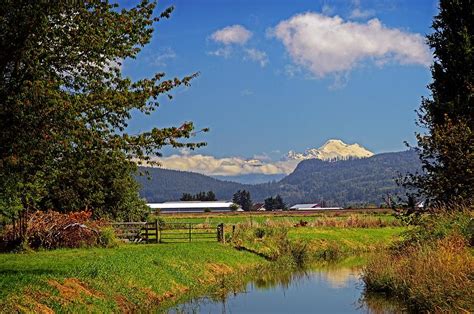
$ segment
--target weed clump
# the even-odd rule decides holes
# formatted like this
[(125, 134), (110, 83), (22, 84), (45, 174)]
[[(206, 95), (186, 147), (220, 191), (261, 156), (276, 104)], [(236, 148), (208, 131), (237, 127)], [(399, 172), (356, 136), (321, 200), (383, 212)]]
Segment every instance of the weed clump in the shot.
[(284, 227), (279, 227), (263, 225), (250, 224), (242, 224), (237, 226), (231, 242), (237, 249), (242, 249), (256, 253), (270, 260), (276, 261), (285, 259), (296, 266), (303, 266), (307, 260), (308, 256), (307, 244), (304, 242), (290, 241), (288, 238), (288, 229)]
[(453, 214), (447, 213), (424, 217), (419, 225), (405, 234), (405, 239), (393, 246), (391, 250), (380, 253), (373, 258), (364, 269), (363, 276), (367, 292), (383, 292), (397, 297), (405, 301), (416, 311), (432, 311), (436, 312), (455, 311), (463, 311), (470, 312), (474, 310), (474, 299), (471, 294), (474, 289), (474, 257), (471, 253), (469, 227), (473, 217), (467, 212)]

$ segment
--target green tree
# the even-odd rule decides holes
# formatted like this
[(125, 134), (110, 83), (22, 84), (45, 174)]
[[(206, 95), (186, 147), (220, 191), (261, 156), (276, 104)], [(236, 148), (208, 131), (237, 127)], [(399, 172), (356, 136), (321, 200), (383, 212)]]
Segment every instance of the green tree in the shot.
[(275, 198), (275, 208), (273, 209), (277, 209), (286, 210), (287, 208), (287, 207), (281, 196), (278, 193), (277, 196)]
[(180, 201), (193, 201), (194, 199), (193, 195), (192, 195), (189, 193), (183, 193), (181, 199), (180, 197)]
[(233, 194), (232, 201), (235, 204), (239, 204), (237, 205), (243, 206), (241, 205), (242, 203), (242, 192), (243, 191), (239, 190), (237, 192)]
[(279, 209), (284, 210), (288, 209), (282, 198), (278, 193), (275, 197), (270, 197), (265, 199), (264, 202), (265, 205), (264, 206), (266, 210), (270, 210), (270, 211)]
[(187, 193), (183, 193), (181, 198), (179, 199), (182, 201), (215, 201), (217, 200), (214, 192), (212, 191), (208, 191), (207, 193), (205, 192), (200, 192), (194, 195)]
[(217, 201), (217, 199), (215, 193), (212, 191), (208, 191), (206, 195), (206, 201)]
[(433, 82), (428, 86), (431, 92), (431, 98), (423, 98), (418, 114), (419, 118), (419, 124), (427, 129), (426, 134), (417, 134), (418, 146), (417, 150), (423, 167), (423, 172), (408, 176), (403, 183), (405, 186), (417, 188), (419, 196), (438, 203), (464, 202), (472, 205), (474, 194), (474, 94), (474, 4), (472, 0), (440, 0), (440, 13), (434, 19), (432, 26), (434, 32), (427, 36), (428, 43), (433, 50), (435, 59), (431, 69)]
[(275, 208), (275, 199), (273, 197), (269, 197), (264, 200), (264, 206), (267, 211), (273, 211)]
[(163, 95), (173, 98), (170, 93), (176, 87), (189, 84), (197, 73), (183, 78), (165, 79), (165, 73), (158, 73), (152, 77), (134, 81), (121, 75), (121, 65), (125, 59), (133, 59), (150, 40), (153, 32), (153, 23), (170, 16), (172, 8), (167, 9), (157, 17), (152, 16), (156, 3), (143, 0), (131, 9), (119, 9), (117, 5), (106, 2), (90, 1), (57, 2), (53, 1), (21, 1), (5, 0), (0, 11), (0, 128), (0, 191), (8, 191), (7, 198), (2, 192), (0, 204), (5, 204), (2, 210), (14, 216), (20, 203), (22, 210), (53, 208), (62, 211), (89, 209), (96, 215), (122, 219), (134, 219), (146, 212), (144, 201), (139, 198), (137, 185), (132, 176), (137, 170), (136, 161), (147, 161), (164, 146), (196, 148), (205, 143), (192, 143), (186, 140), (195, 134), (192, 122), (185, 122), (179, 127), (157, 128), (138, 134), (129, 134), (125, 132), (132, 111), (150, 114), (159, 106), (159, 98)]
[(245, 190), (238, 190), (233, 196), (232, 202), (236, 204), (240, 205), (241, 208), (246, 211), (250, 211), (253, 205), (253, 203), (251, 199), (250, 192)]

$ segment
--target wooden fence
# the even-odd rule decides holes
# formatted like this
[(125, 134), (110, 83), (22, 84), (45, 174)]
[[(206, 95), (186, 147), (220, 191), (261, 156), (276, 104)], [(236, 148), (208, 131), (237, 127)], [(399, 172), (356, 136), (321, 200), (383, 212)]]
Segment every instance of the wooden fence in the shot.
[(112, 223), (118, 238), (127, 242), (144, 243), (188, 242), (207, 241), (212, 241), (225, 242), (225, 237), (224, 224), (213, 225), (198, 223), (161, 223), (156, 221), (154, 222), (128, 222)]

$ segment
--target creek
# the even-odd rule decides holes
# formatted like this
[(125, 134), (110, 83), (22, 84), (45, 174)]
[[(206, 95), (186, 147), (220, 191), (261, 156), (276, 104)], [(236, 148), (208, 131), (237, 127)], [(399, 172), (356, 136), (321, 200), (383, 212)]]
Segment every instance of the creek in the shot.
[(368, 295), (364, 293), (364, 286), (361, 276), (361, 266), (350, 266), (337, 264), (322, 266), (315, 266), (291, 272), (272, 272), (259, 275), (244, 284), (241, 291), (228, 292), (223, 294), (198, 298), (178, 305), (168, 310), (168, 313), (313, 313), (398, 313), (407, 311), (397, 303), (380, 295)]

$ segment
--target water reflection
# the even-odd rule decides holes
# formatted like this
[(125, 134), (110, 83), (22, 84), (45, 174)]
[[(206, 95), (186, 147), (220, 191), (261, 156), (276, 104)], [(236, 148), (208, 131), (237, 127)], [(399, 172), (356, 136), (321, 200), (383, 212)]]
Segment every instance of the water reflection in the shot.
[(392, 302), (388, 302), (386, 298), (367, 295), (363, 295), (363, 287), (360, 277), (360, 267), (340, 267), (333, 265), (329, 267), (316, 267), (291, 272), (282, 270), (282, 271), (263, 272), (251, 281), (239, 287), (235, 286), (231, 294), (227, 288), (226, 293), (222, 293), (209, 297), (197, 299), (177, 306), (169, 311), (169, 313), (377, 313), (398, 313), (404, 310)]

